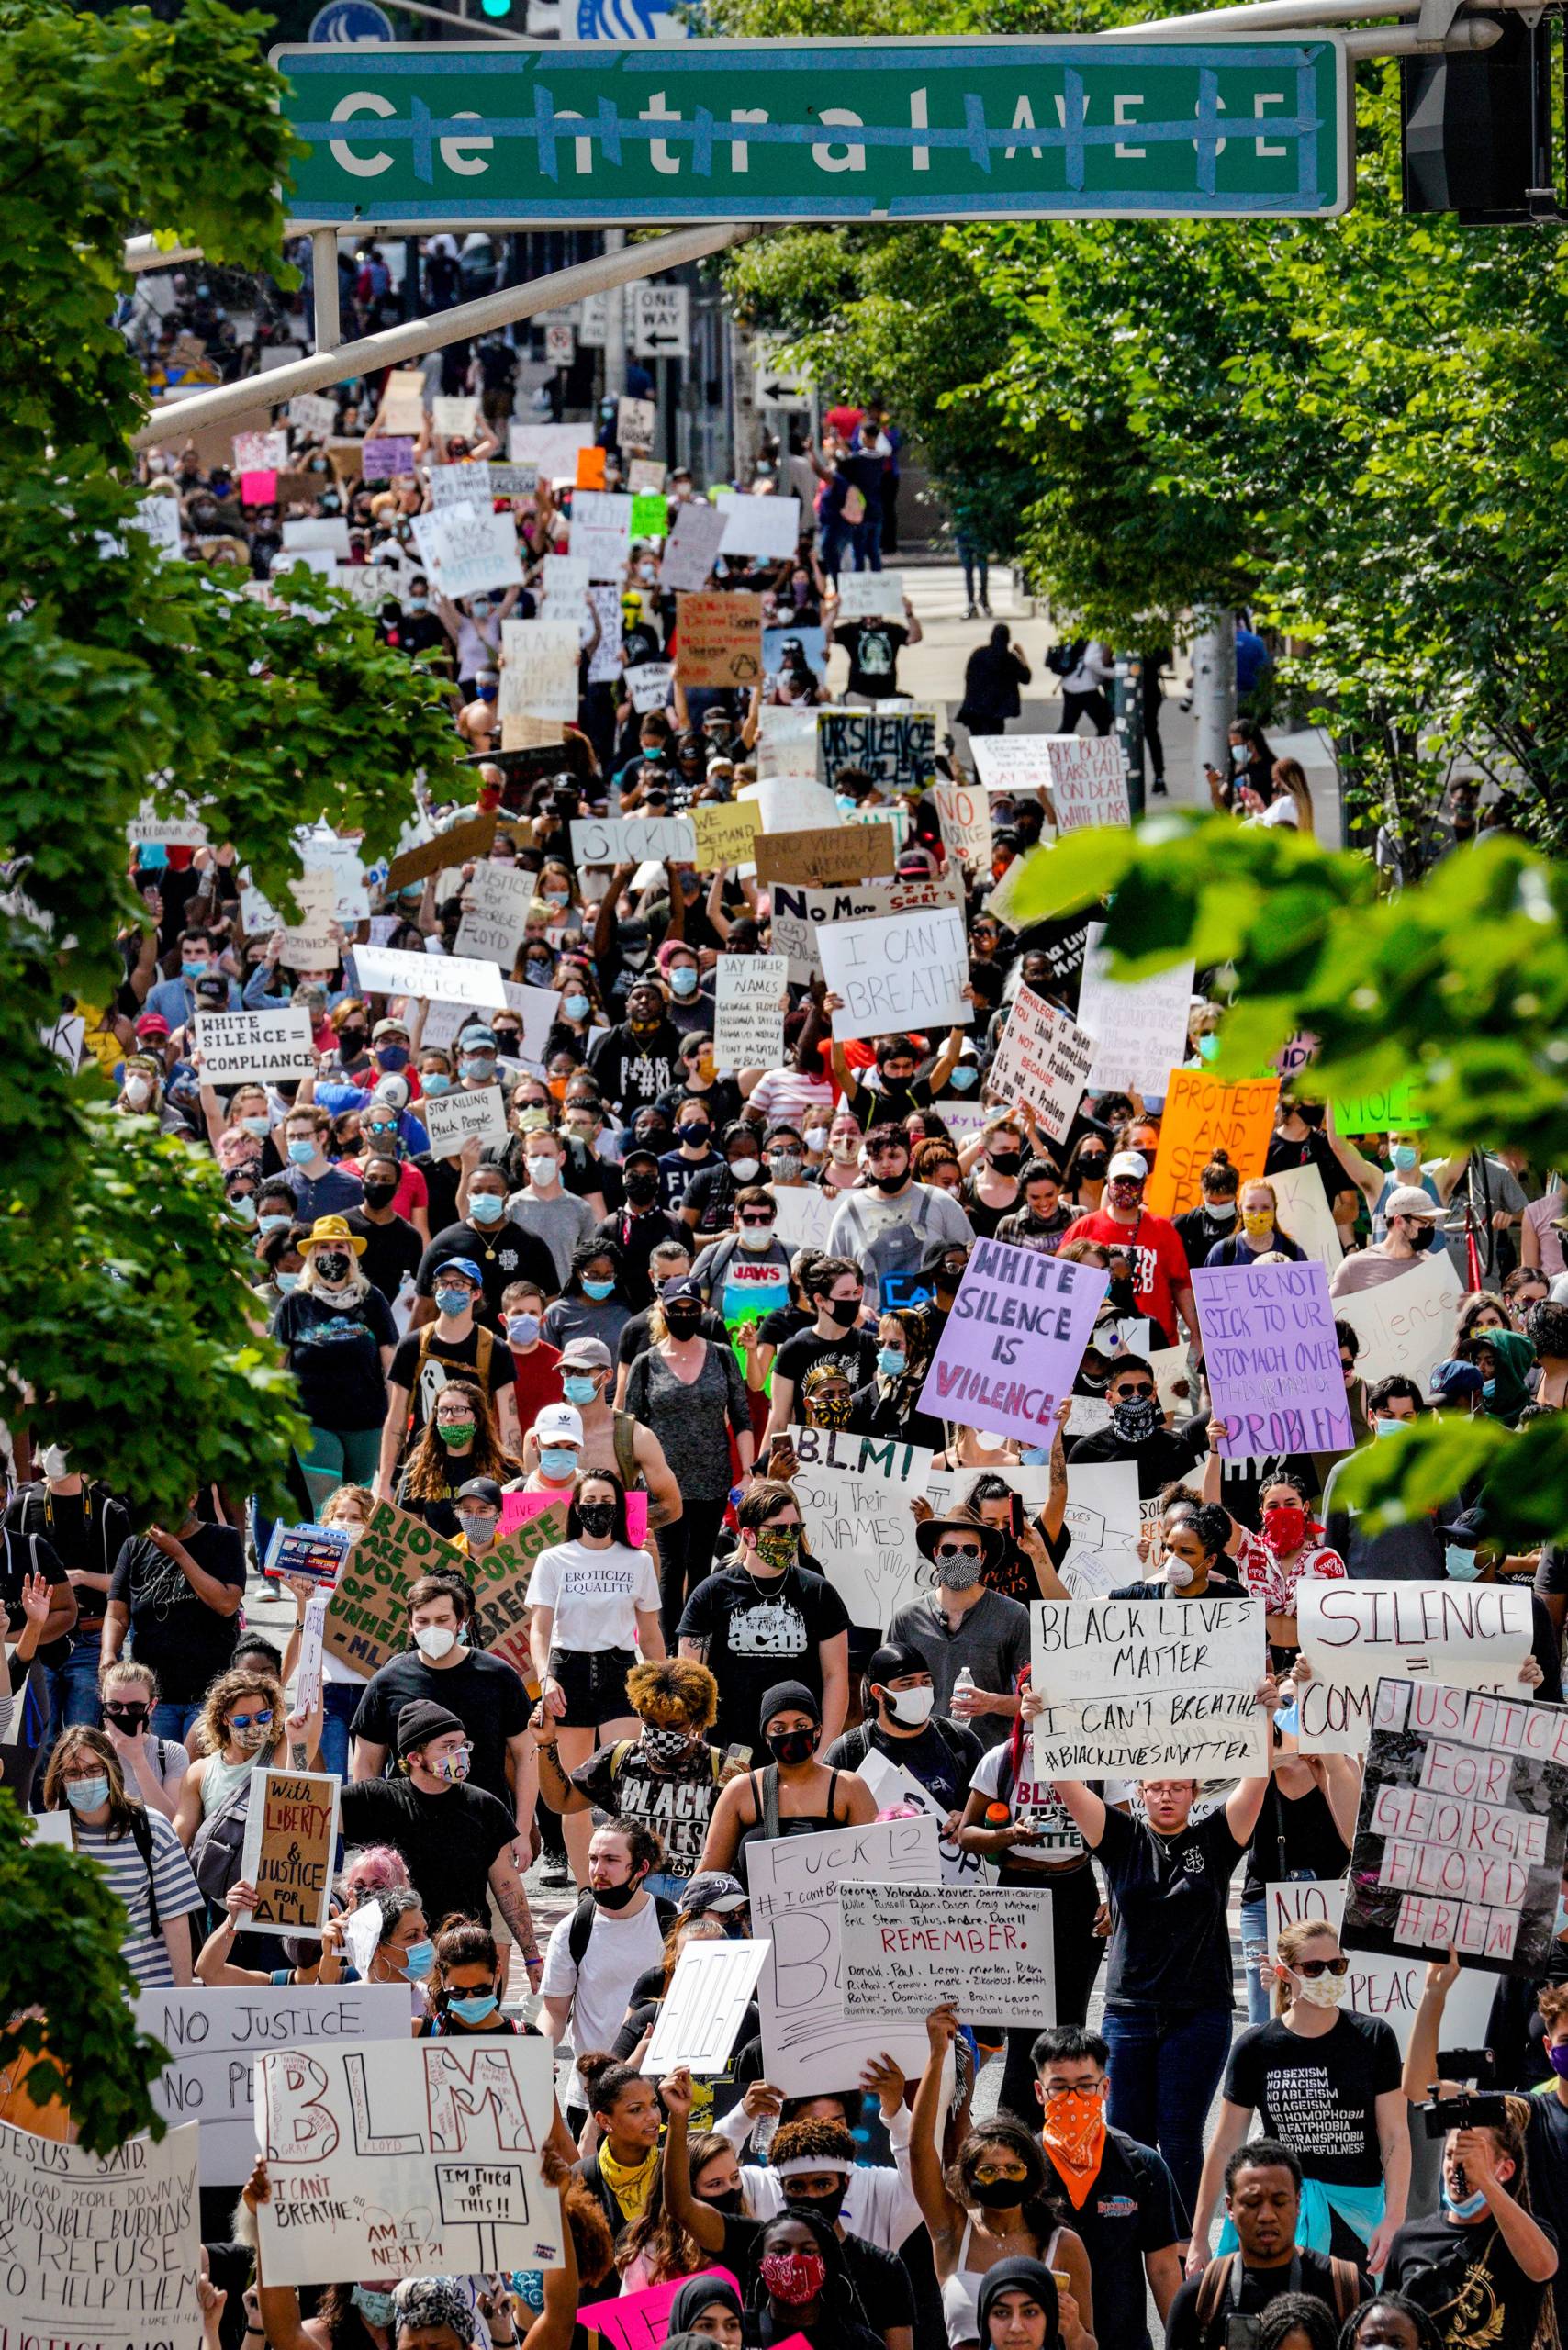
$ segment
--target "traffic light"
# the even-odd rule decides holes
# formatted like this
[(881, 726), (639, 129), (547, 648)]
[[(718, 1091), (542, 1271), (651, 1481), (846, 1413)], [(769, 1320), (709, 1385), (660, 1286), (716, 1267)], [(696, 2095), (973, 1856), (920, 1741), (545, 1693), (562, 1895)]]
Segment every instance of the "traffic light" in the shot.
[(512, 13), (513, 0), (480, 0), (482, 12), (487, 18), (499, 19), (509, 17)]
[(1408, 56), (1402, 60), (1403, 205), (1406, 213), (1453, 212), (1464, 222), (1497, 225), (1558, 216), (1549, 196), (1551, 188), (1550, 21), (1529, 26), (1512, 12), (1502, 20), (1501, 39), (1485, 51)]

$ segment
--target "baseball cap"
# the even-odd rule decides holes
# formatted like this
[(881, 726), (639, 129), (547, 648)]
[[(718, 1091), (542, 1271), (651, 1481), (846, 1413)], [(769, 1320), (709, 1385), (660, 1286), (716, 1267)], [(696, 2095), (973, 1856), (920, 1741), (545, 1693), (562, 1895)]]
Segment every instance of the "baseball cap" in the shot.
[(409, 1089), (407, 1080), (396, 1072), (383, 1076), (377, 1081), (371, 1095), (373, 1101), (398, 1111), (407, 1108), (409, 1098)]
[(436, 1270), (435, 1278), (454, 1273), (466, 1278), (478, 1289), (482, 1291), (484, 1286), (482, 1271), (473, 1259), (465, 1257), (454, 1257), (444, 1261)]
[(1111, 1158), (1107, 1170), (1108, 1181), (1122, 1178), (1142, 1181), (1147, 1179), (1148, 1172), (1148, 1163), (1142, 1155), (1134, 1151), (1121, 1151)]
[(479, 1476), (467, 1481), (456, 1490), (454, 1499), (460, 1502), (465, 1499), (476, 1501), (499, 1509), (502, 1503), (501, 1488), (498, 1481), (490, 1477)]
[(379, 1042), (388, 1035), (394, 1035), (408, 1037), (409, 1031), (406, 1022), (393, 1017), (385, 1017), (375, 1024), (372, 1033), (372, 1042)]
[(689, 1275), (667, 1279), (660, 1287), (660, 1296), (664, 1303), (689, 1299), (701, 1303), (703, 1294), (701, 1284)]
[(575, 1407), (564, 1404), (544, 1405), (536, 1417), (534, 1428), (542, 1446), (548, 1442), (569, 1443), (580, 1448), (584, 1442), (581, 1416)]
[(496, 1051), (498, 1041), (494, 1033), (487, 1025), (472, 1025), (462, 1030), (458, 1041), (458, 1050)]
[(162, 1015), (154, 1013), (147, 1013), (138, 1018), (134, 1024), (134, 1035), (139, 1039), (167, 1039), (171, 1033), (169, 1022)]
[(1439, 1363), (1431, 1373), (1428, 1402), (1437, 1404), (1472, 1399), (1482, 1395), (1484, 1388), (1483, 1373), (1477, 1365), (1462, 1360), (1450, 1358)]
[(560, 1359), (561, 1367), (588, 1370), (610, 1369), (613, 1360), (608, 1347), (601, 1341), (590, 1336), (581, 1336), (570, 1341), (563, 1350)]
[(678, 1913), (688, 1918), (714, 1912), (724, 1915), (745, 1907), (748, 1897), (745, 1887), (734, 1874), (720, 1869), (700, 1873), (689, 1879), (678, 1901)]
[(1386, 1219), (1403, 1215), (1435, 1219), (1440, 1212), (1439, 1204), (1419, 1186), (1401, 1185), (1394, 1188), (1389, 1194), (1384, 1203), (1383, 1212)]

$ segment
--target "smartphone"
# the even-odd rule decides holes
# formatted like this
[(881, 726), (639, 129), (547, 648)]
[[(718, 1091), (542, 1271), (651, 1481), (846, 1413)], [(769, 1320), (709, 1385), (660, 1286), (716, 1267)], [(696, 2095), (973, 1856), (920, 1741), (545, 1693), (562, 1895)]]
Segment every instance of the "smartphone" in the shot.
[(750, 1767), (754, 1750), (748, 1745), (736, 1743), (725, 1748), (723, 1759), (725, 1765), (734, 1764), (743, 1769)]

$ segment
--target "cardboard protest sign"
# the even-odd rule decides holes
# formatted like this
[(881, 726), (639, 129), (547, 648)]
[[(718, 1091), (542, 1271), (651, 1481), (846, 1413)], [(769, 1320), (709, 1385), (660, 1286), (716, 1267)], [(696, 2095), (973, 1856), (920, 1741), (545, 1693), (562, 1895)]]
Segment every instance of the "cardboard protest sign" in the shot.
[[(467, 1577), (475, 1597), (478, 1643), (489, 1653), (512, 1665), (526, 1682), (532, 1682), (535, 1676), (529, 1643), (529, 1620), (526, 1595), (532, 1567), (543, 1551), (566, 1540), (566, 1501), (538, 1494), (504, 1496), (501, 1529), (495, 1541), (481, 1553), (467, 1560)], [(518, 1500), (543, 1505), (507, 1523), (506, 1505)], [(645, 1533), (647, 1494), (627, 1495), (629, 1528), (633, 1516), (631, 1505), (633, 1497), (642, 1503), (642, 1528)], [(633, 1530), (633, 1542), (641, 1541), (642, 1535)]]
[(1263, 1606), (1257, 1600), (1223, 1598), (1185, 1601), (1039, 1601), (1033, 1606), (1032, 1685), (1046, 1704), (1033, 1725), (1036, 1770), (1043, 1778), (1086, 1778), (1106, 1772), (1136, 1777), (1170, 1768), (1199, 1779), (1260, 1773), (1268, 1770), (1268, 1722), (1255, 1695), (1267, 1669)]
[(638, 663), (625, 671), (624, 679), (633, 710), (640, 714), (665, 710), (671, 701), (674, 677), (673, 662), (650, 662)]
[(1025, 1886), (919, 1886), (845, 1882), (839, 1892), (842, 1940), (841, 1977), (846, 2015), (869, 2020), (926, 2014), (939, 2003), (956, 2001), (962, 2015), (992, 2024), (1040, 2028), (1055, 2021), (1056, 1995), (1050, 1892)]
[(714, 1060), (722, 1069), (778, 1069), (784, 1058), (784, 1015), (787, 1000), (788, 962), (782, 955), (755, 956), (723, 955), (719, 959), (715, 978)]
[(973, 874), (989, 872), (991, 854), (992, 824), (989, 800), (983, 791), (973, 789), (968, 784), (937, 781), (932, 785), (943, 844)]
[(1440, 1960), (1450, 1947), (1478, 1970), (1540, 1980), (1547, 1975), (1568, 1822), (1568, 1707), (1468, 1692), (1438, 1683), (1386, 1677), (1377, 1684), (1344, 1912), (1343, 1937), (1346, 1949), (1415, 1953)]
[(284, 926), (281, 959), (296, 972), (330, 970), (338, 959), (339, 946), (336, 935), (338, 881), (333, 868), (324, 865), (308, 869), (289, 884), (297, 916), (295, 924)]
[(196, 1013), (194, 1016), (195, 1046), (202, 1057), (201, 1076), (218, 1087), (246, 1081), (294, 1080), (315, 1074), (316, 1061), (309, 1014), (291, 1006), (280, 1010), (246, 1013)]
[(1126, 767), (1121, 745), (1114, 733), (1102, 736), (1062, 735), (1044, 738), (1049, 782), (1058, 834), (1064, 836), (1077, 830), (1098, 826), (1129, 826), (1131, 820)]
[(711, 594), (684, 593), (678, 596), (677, 675), (684, 686), (748, 688), (757, 682), (762, 673), (760, 596), (745, 592)]
[(570, 825), (572, 858), (578, 867), (640, 864), (645, 860), (694, 862), (696, 851), (694, 827), (689, 816), (633, 816), (574, 819)]
[(361, 1983), (332, 1986), (300, 1984), (283, 1988), (190, 1986), (143, 1991), (136, 2001), (136, 2024), (169, 2051), (170, 2060), (151, 2087), (153, 2105), (166, 2121), (198, 2124), (201, 2185), (240, 2187), (249, 2176), (257, 2156), (253, 2098), (255, 2055), (286, 2042), (294, 2048), (409, 2039), (409, 1998), (406, 1985)]
[[(1355, 2013), (1380, 2018), (1394, 2031), (1402, 2056), (1406, 2054), (1425, 1983), (1426, 1959), (1412, 1956), (1359, 1951), (1351, 1953), (1345, 2007)], [(1287, 1925), (1318, 1919), (1340, 1934), (1347, 1894), (1345, 1878), (1326, 1881), (1296, 1880), (1265, 1885), (1267, 1950), (1271, 1961), (1277, 1958), (1280, 1931)], [(1444, 2034), (1453, 2045), (1484, 2045), (1495, 1983), (1494, 1976), (1463, 1966), (1447, 1997)], [(1309, 2091), (1320, 2114), (1336, 2115), (1337, 2103), (1325, 2073), (1321, 2090), (1309, 2073)], [(1304, 2161), (1317, 2149), (1309, 2142), (1295, 2140)], [(1292, 2067), (1292, 2081), (1303, 2078), (1300, 2065)]]
[(767, 1942), (725, 1940), (689, 1943), (680, 1953), (640, 2069), (657, 2078), (678, 2066), (687, 2066), (697, 2078), (722, 2073), (768, 1953)]
[(1224, 1149), (1243, 1182), (1261, 1175), (1275, 1118), (1279, 1088), (1277, 1077), (1226, 1085), (1200, 1069), (1172, 1068), (1169, 1077), (1156, 1156), (1145, 1195), (1149, 1213), (1170, 1218), (1199, 1204), (1201, 1170), (1217, 1149)]
[(1518, 1671), (1532, 1650), (1532, 1613), (1530, 1590), (1479, 1583), (1372, 1581), (1307, 1578), (1296, 1589), (1299, 1650), (1312, 1673), (1298, 1687), (1299, 1746), (1303, 1752), (1364, 1753), (1372, 1735), (1376, 1686), (1382, 1678), (1431, 1678), (1453, 1688), (1521, 1697)]
[(819, 830), (759, 834), (753, 846), (758, 880), (769, 883), (780, 880), (805, 887), (829, 888), (892, 874), (895, 867), (894, 837), (890, 825), (838, 825)]
[(962, 913), (957, 908), (942, 908), (818, 925), (816, 944), (829, 990), (844, 1000), (833, 1013), (832, 1033), (836, 1041), (904, 1030), (972, 1024), (974, 1009), (962, 993), (969, 981), (968, 941)]
[(1277, 1228), (1294, 1240), (1305, 1255), (1325, 1264), (1331, 1274), (1344, 1255), (1344, 1243), (1332, 1214), (1318, 1168), (1309, 1165), (1277, 1171), (1267, 1178), (1274, 1192)]
[(984, 1239), (977, 1241), (924, 1381), (918, 1408), (936, 1417), (1002, 1431), (1027, 1444), (1049, 1443), (1058, 1404), (1070, 1390), (1110, 1280), (1104, 1270)]
[(262, 1572), (270, 1577), (294, 1576), (328, 1587), (335, 1582), (344, 1556), (353, 1544), (353, 1531), (351, 1528), (308, 1523), (293, 1527), (276, 1524), (268, 1545)]
[(386, 1661), (408, 1649), (407, 1592), (420, 1577), (441, 1567), (468, 1579), (466, 1558), (421, 1520), (388, 1503), (379, 1502), (342, 1566), (328, 1608), (323, 1636), (327, 1650), (350, 1669), (369, 1680)]
[[(846, 1881), (905, 1886), (937, 1884), (940, 1873), (935, 1822), (924, 1817), (754, 1842), (746, 1850), (753, 1934), (770, 1937), (769, 1953), (758, 1984), (766, 2079), (788, 2095), (828, 2089), (857, 2075), (867, 2052), (864, 2022), (845, 2013), (841, 1988), (839, 1888)], [(925, 2065), (926, 2039), (923, 2018), (913, 2015), (879, 2031), (878, 2042), (911, 2076)]]
[(1002, 1102), (1032, 1108), (1043, 1131), (1053, 1140), (1064, 1140), (1081, 1102), (1093, 1054), (1093, 1039), (1067, 1014), (1023, 984), (1019, 986), (989, 1075), (990, 1093)]
[[(697, 803), (689, 811), (694, 832), (696, 862), (705, 871), (738, 865), (753, 857), (760, 822), (760, 811), (755, 801), (727, 801)], [(730, 957), (721, 957), (721, 969), (724, 961), (737, 959)]]
[(501, 715), (575, 722), (577, 716), (580, 635), (577, 619), (552, 618), (520, 621), (508, 620), (502, 623), (502, 662), (498, 710)]
[(800, 534), (801, 502), (798, 497), (722, 490), (713, 493), (712, 503), (726, 520), (721, 551), (725, 556), (750, 555), (764, 559), (789, 559), (796, 554)]
[(1227, 1424), (1227, 1435), (1216, 1447), (1224, 1460), (1260, 1459), (1281, 1453), (1351, 1450), (1355, 1442), (1324, 1266), (1307, 1259), (1300, 1262), (1195, 1268), (1192, 1273), (1214, 1416)]
[(834, 705), (816, 711), (820, 778), (830, 791), (835, 789), (839, 773), (847, 766), (865, 769), (886, 793), (911, 789), (928, 782), (935, 769), (937, 729), (935, 712), (928, 709), (870, 709)]
[(509, 1131), (503, 1089), (498, 1083), (472, 1091), (454, 1090), (444, 1095), (425, 1098), (420, 1104), (433, 1158), (440, 1159), (459, 1155), (467, 1142), (476, 1138), (484, 1145), (505, 1143)]
[(241, 1874), (256, 1888), (257, 1899), (247, 1919), (250, 1926), (308, 1939), (319, 1939), (329, 1916), (337, 1835), (341, 1782), (335, 1774), (307, 1773), (257, 1765), (252, 1772)]
[(456, 957), (476, 958), (510, 970), (525, 934), (529, 910), (533, 901), (536, 876), (514, 865), (478, 861), (464, 893), (465, 903), (454, 947)]
[(1464, 1281), (1454, 1270), (1446, 1248), (1440, 1247), (1413, 1260), (1395, 1278), (1367, 1289), (1335, 1295), (1334, 1311), (1355, 1329), (1361, 1343), (1356, 1364), (1357, 1374), (1370, 1385), (1395, 1372), (1405, 1372), (1426, 1392), (1437, 1364), (1450, 1357), (1456, 1315), (1465, 1293)]
[(432, 839), (395, 856), (389, 867), (386, 887), (393, 892), (452, 866), (487, 856), (495, 838), (498, 818), (493, 811), (470, 816), (437, 834)]
[(1102, 946), (1104, 925), (1092, 923), (1088, 929), (1078, 1013), (1079, 1025), (1095, 1038), (1095, 1059), (1089, 1077), (1092, 1090), (1132, 1089), (1148, 1096), (1162, 1096), (1170, 1072), (1184, 1058), (1194, 967), (1191, 957), (1148, 979), (1129, 983), (1114, 981), (1109, 975), (1110, 957)]
[(728, 518), (708, 504), (692, 502), (678, 506), (660, 566), (660, 586), (666, 591), (697, 591), (704, 588), (711, 576), (725, 533)]
[(1006, 734), (973, 737), (969, 747), (978, 780), (983, 789), (1016, 798), (1044, 793), (1053, 780), (1047, 746), (1051, 737), (1027, 734)]
[[(679, 2277), (581, 2307), (577, 2315), (583, 2327), (598, 2332), (609, 2350), (661, 2350), (668, 2336), (668, 2313), (675, 2299), (689, 2280)], [(698, 2272), (726, 2282), (738, 2292), (738, 2280), (727, 2269), (712, 2267)], [(793, 2339), (799, 2350), (806, 2350), (803, 2338), (798, 2334)], [(792, 2350), (787, 2342), (778, 2350)]]
[(261, 2266), (270, 2282), (281, 2284), (323, 2283), (349, 2275), (394, 2280), (417, 2274), (473, 2274), (555, 2265), (560, 2259), (559, 2197), (543, 2181), (539, 2154), (552, 2127), (554, 2050), (543, 2037), (495, 2034), (479, 2045), (445, 2039), (375, 2045), (375, 2052), (321, 2048), (264, 2055), (257, 2060), (257, 2141), (271, 2175), (273, 2194), (257, 2213)]
[(201, 2266), (197, 2129), (194, 2123), (170, 2131), (160, 2142), (138, 2135), (103, 2156), (0, 2124), (0, 2203), (6, 2211), (4, 2305), (0, 2309), (0, 2344), (6, 2350), (199, 2350), (205, 2334), (197, 2289)]
[(627, 470), (627, 486), (634, 499), (642, 496), (660, 495), (662, 504), (667, 472), (666, 464), (641, 456), (630, 459)]
[(361, 993), (434, 999), (492, 1013), (503, 1002), (501, 974), (494, 961), (356, 945), (352, 953)]
[(813, 1557), (842, 1598), (853, 1625), (881, 1628), (917, 1592), (923, 1561), (914, 1541), (915, 1525), (910, 1504), (926, 1495), (932, 1456), (930, 1449), (891, 1438), (882, 1439), (834, 1430), (792, 1427), (788, 1433), (798, 1464), (790, 1479)]
[(431, 405), (432, 431), (435, 436), (442, 440), (453, 438), (465, 439), (476, 435), (479, 403), (475, 396), (433, 395)]
[(1383, 1136), (1392, 1132), (1419, 1131), (1428, 1127), (1431, 1121), (1421, 1106), (1418, 1088), (1410, 1080), (1351, 1096), (1334, 1097), (1330, 1104), (1335, 1129), (1341, 1136)]
[(511, 513), (456, 505), (448, 507), (438, 515), (435, 534), (436, 558), (442, 592), (453, 599), (522, 585), (520, 546)]

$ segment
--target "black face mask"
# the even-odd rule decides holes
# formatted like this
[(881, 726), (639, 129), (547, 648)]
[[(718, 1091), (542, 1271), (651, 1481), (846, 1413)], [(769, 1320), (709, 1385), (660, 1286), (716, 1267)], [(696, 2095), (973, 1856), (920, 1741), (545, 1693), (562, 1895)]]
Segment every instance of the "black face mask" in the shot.
[(383, 1181), (364, 1181), (363, 1188), (364, 1201), (369, 1207), (378, 1210), (389, 1204), (396, 1193), (398, 1187), (397, 1182)]
[(698, 1329), (700, 1317), (700, 1309), (683, 1309), (666, 1310), (665, 1317), (666, 1326), (670, 1333), (679, 1338), (693, 1336)]
[(354, 1057), (365, 1049), (368, 1041), (367, 1031), (359, 1027), (345, 1027), (340, 1033), (339, 1039), (340, 1056), (345, 1058)]
[(597, 1502), (592, 1504), (579, 1504), (577, 1514), (582, 1529), (590, 1536), (599, 1538), (610, 1535), (613, 1531), (616, 1514), (615, 1505), (608, 1502)]
[(983, 2182), (974, 2181), (969, 2190), (976, 2203), (985, 2209), (1001, 2210), (1021, 2205), (1030, 2197), (1032, 2190), (1028, 2181), (1013, 2179), (994, 2179)]
[(649, 1203), (657, 1196), (659, 1186), (658, 1176), (650, 1172), (641, 1172), (626, 1176), (624, 1186), (627, 1199), (638, 1204)]
[(637, 1883), (628, 1882), (621, 1885), (590, 1888), (593, 1901), (600, 1908), (612, 1912), (623, 1910), (631, 1902), (639, 1888)]
[(908, 1180), (908, 1168), (907, 1163), (892, 1172), (871, 1173), (870, 1180), (873, 1186), (890, 1194), (902, 1191)]
[(990, 1155), (991, 1167), (999, 1174), (1004, 1176), (1015, 1176), (1023, 1162), (1022, 1153), (992, 1151)]
[(858, 1300), (824, 1301), (825, 1316), (841, 1328), (846, 1329), (854, 1326), (859, 1316), (862, 1301)]
[(317, 1269), (323, 1280), (329, 1282), (337, 1282), (346, 1278), (350, 1268), (349, 1256), (343, 1252), (320, 1250), (317, 1253), (315, 1260)]
[(786, 2210), (813, 2215), (831, 2226), (839, 2219), (847, 2192), (847, 2180), (841, 2187), (826, 2196), (790, 2195), (786, 2182), (784, 2201)]
[(815, 1733), (810, 1729), (793, 1729), (768, 1735), (765, 1741), (777, 1762), (789, 1765), (808, 1762), (812, 1757), (815, 1746)]
[(711, 2209), (727, 2217), (741, 2217), (744, 2211), (744, 2188), (737, 2187), (722, 2193), (702, 2196), (697, 2198)]

